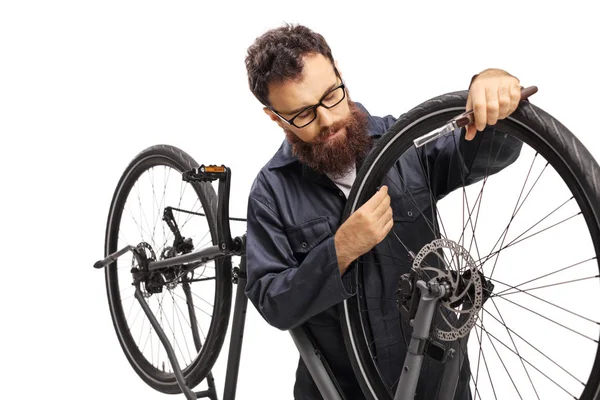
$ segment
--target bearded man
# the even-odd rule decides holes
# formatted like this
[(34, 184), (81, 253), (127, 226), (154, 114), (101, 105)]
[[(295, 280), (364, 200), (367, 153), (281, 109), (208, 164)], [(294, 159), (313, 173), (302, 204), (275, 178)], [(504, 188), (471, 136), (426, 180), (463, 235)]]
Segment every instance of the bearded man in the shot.
[[(249, 197), (247, 231), (247, 296), (268, 323), (282, 331), (303, 325), (318, 347), (347, 399), (365, 399), (353, 372), (344, 344), (336, 305), (356, 293), (347, 271), (351, 263), (383, 240), (394, 224), (388, 189), (385, 185), (343, 223), (341, 219), (346, 200), (359, 168), (372, 145), (396, 120), (392, 117), (374, 117), (360, 104), (352, 101), (330, 48), (322, 36), (301, 25), (288, 25), (265, 32), (249, 47), (246, 62), (250, 90), (264, 107), (264, 112), (285, 131), (285, 139), (277, 152), (256, 177)], [(520, 84), (517, 78), (501, 70), (489, 69), (475, 76), (471, 82), (467, 108), (475, 108), (475, 123), (457, 133), (461, 142), (472, 141), (477, 132), (511, 114), (520, 101)], [(399, 373), (405, 355), (393, 342), (399, 340), (391, 336), (380, 355), (380, 366), (392, 385)], [(293, 397), (298, 400), (322, 398), (304, 363), (299, 360)], [(434, 399), (437, 376), (422, 376), (421, 381), (433, 383), (417, 388), (417, 399)], [(499, 157), (497, 167), (502, 168), (515, 160), (521, 147), (513, 146), (513, 153)], [(470, 399), (467, 377), (457, 389), (455, 399)], [(442, 149), (430, 158), (440, 157), (440, 165), (445, 152), (455, 149)], [(440, 167), (441, 177), (454, 166), (447, 164)], [(420, 164), (413, 167), (421, 175)]]

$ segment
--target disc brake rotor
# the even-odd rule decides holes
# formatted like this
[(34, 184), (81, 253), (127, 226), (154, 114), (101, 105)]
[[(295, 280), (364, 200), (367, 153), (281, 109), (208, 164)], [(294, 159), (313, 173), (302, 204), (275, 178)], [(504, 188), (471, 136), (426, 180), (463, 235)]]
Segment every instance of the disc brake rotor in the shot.
[[(413, 268), (419, 278), (428, 281), (434, 278), (449, 283), (451, 290), (447, 296), (439, 301), (439, 316), (442, 320), (432, 326), (431, 335), (443, 341), (452, 341), (467, 335), (476, 322), (478, 313), (483, 303), (482, 284), (482, 279), (473, 259), (467, 250), (456, 242), (446, 239), (437, 239), (423, 247), (415, 257), (413, 263)], [(431, 255), (440, 259), (444, 269), (430, 266), (425, 259), (431, 260)]]

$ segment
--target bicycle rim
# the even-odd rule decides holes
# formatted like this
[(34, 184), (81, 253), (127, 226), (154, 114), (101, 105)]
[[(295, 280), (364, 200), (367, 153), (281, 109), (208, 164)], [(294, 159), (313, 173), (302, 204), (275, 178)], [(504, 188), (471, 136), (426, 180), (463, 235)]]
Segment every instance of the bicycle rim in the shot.
[[(169, 146), (155, 146), (139, 154), (125, 171), (115, 192), (107, 225), (107, 254), (125, 246), (144, 244), (146, 257), (159, 260), (173, 256), (174, 233), (163, 219), (164, 207), (172, 207), (175, 222), (182, 236), (192, 240), (194, 251), (216, 244), (216, 198), (211, 184), (186, 183), (182, 181), (180, 173), (197, 165), (187, 154)], [(229, 316), (231, 296), (230, 259), (221, 258), (207, 263), (191, 271), (185, 266), (173, 267), (157, 277), (161, 290), (152, 289), (146, 284), (140, 285), (145, 299), (169, 340), (188, 384), (192, 388), (204, 378), (214, 363), (222, 345)], [(144, 381), (157, 390), (167, 393), (179, 393), (180, 389), (176, 381), (170, 361), (157, 335), (134, 295), (135, 291), (131, 269), (139, 267), (137, 259), (130, 252), (106, 268), (107, 291), (113, 323), (123, 350), (133, 368)]]
[[(368, 398), (392, 399), (403, 360), (390, 354), (404, 354), (411, 330), (397, 310), (397, 296), (390, 293), (401, 273), (408, 272), (413, 263), (412, 257), (435, 238), (446, 238), (468, 253), (481, 273), (494, 284), (494, 288), (473, 319), (474, 323), (468, 334), (468, 344), (459, 353), (470, 365), (463, 387), (469, 386), (472, 398), (538, 398), (543, 399), (574, 398), (595, 399), (598, 382), (598, 323), (600, 315), (594, 306), (600, 299), (598, 276), (599, 229), (598, 218), (598, 166), (590, 155), (565, 127), (541, 110), (530, 104), (524, 104), (509, 118), (477, 135), (507, 135), (525, 142), (519, 158), (501, 171), (490, 170), (476, 183), (463, 182), (447, 196), (437, 183), (424, 188), (407, 178), (393, 183), (390, 173), (396, 159), (419, 161), (419, 170), (430, 183), (436, 167), (422, 157), (424, 149), (414, 149), (413, 140), (438, 127), (464, 110), (466, 91), (438, 97), (406, 113), (378, 143), (359, 172), (344, 214), (345, 218), (367, 200), (382, 182), (390, 186), (396, 224), (390, 235), (372, 252), (358, 260), (351, 271), (357, 283), (358, 294), (343, 304), (344, 330), (353, 365)], [(422, 379), (417, 390), (417, 398), (438, 398), (444, 365), (427, 357), (421, 370)], [(458, 270), (469, 264), (448, 247), (438, 250), (449, 269)], [(437, 332), (448, 330), (439, 311), (433, 324)], [(488, 151), (488, 168), (502, 151), (491, 147)], [(423, 237), (406, 236), (412, 227), (430, 232)], [(444, 308), (460, 316), (464, 305)], [(374, 277), (373, 269), (380, 269), (379, 276)], [(436, 147), (434, 142), (425, 146)]]

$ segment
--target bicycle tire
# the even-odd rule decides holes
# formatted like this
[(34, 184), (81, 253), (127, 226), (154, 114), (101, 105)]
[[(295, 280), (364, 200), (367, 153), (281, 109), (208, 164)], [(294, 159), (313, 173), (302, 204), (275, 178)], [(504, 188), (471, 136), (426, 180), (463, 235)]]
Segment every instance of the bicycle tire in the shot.
[[(211, 184), (204, 182), (182, 183), (181, 172), (199, 167), (194, 159), (178, 148), (167, 145), (157, 145), (148, 148), (139, 153), (125, 169), (113, 195), (107, 221), (105, 248), (105, 255), (111, 254), (124, 245), (138, 245), (139, 240), (154, 242), (158, 220), (162, 223), (163, 240), (168, 234), (162, 219), (162, 205), (166, 205), (168, 197), (167, 187), (172, 188), (174, 182), (179, 182), (179, 203), (185, 197), (196, 207), (198, 202), (204, 215), (198, 219), (200, 225), (208, 227), (205, 235), (210, 238), (208, 245), (217, 245), (217, 196)], [(157, 298), (158, 308), (152, 309), (170, 340), (176, 342), (171, 344), (178, 355), (178, 361), (188, 386), (193, 388), (207, 376), (220, 353), (228, 327), (232, 296), (231, 257), (222, 257), (214, 260), (214, 277), (208, 277), (205, 281), (214, 281), (214, 288), (203, 285), (202, 290), (214, 295), (213, 308), (209, 326), (198, 353), (195, 347), (190, 351), (188, 340), (191, 330), (191, 321), (196, 321), (203, 336), (200, 318), (205, 306), (197, 300), (204, 300), (199, 293), (191, 292), (194, 300), (194, 320), (188, 310), (188, 320), (178, 302), (182, 297), (177, 291), (182, 285), (180, 280), (173, 289), (164, 288), (164, 293), (148, 294), (147, 304)], [(120, 345), (133, 369), (149, 386), (163, 393), (173, 394), (181, 392), (165, 352), (161, 361), (161, 345), (157, 335), (152, 330), (136, 299), (122, 295), (128, 289), (133, 290), (131, 275), (121, 272), (129, 267), (124, 256), (104, 269), (108, 301), (112, 320)], [(145, 230), (151, 228), (140, 199), (139, 235), (143, 236), (133, 243), (119, 242), (120, 229), (126, 227), (127, 218), (123, 218), (129, 195), (137, 191), (139, 198), (147, 175), (154, 195), (156, 175), (155, 168), (163, 171), (164, 186), (161, 201), (154, 198), (152, 205), (157, 213), (151, 235)], [(171, 298), (173, 322), (170, 323), (162, 304), (168, 301), (167, 292)], [(161, 246), (155, 245), (153, 249), (157, 255), (166, 250), (167, 238)], [(133, 325), (141, 332), (137, 343), (133, 333)], [(184, 353), (178, 340), (183, 337), (188, 355)], [(195, 215), (191, 214), (179, 227), (183, 229)], [(138, 312), (132, 322), (127, 318), (138, 308)], [(185, 187), (193, 187), (193, 193), (186, 195)], [(189, 283), (191, 287), (205, 282)], [(140, 314), (142, 319), (141, 329), (138, 321)], [(146, 350), (150, 341), (150, 356)], [(137, 223), (130, 209), (130, 217)], [(143, 330), (147, 323), (148, 334)], [(187, 324), (190, 332), (182, 326)], [(142, 344), (142, 332), (145, 336)], [(132, 303), (125, 305), (126, 300)]]
[[(529, 102), (522, 102), (515, 112), (507, 119), (499, 121), (494, 127), (503, 132), (509, 132), (543, 156), (556, 171), (575, 199), (581, 211), (591, 241), (595, 259), (590, 267), (598, 273), (598, 255), (600, 251), (600, 167), (586, 148), (567, 128), (549, 114)], [(459, 91), (432, 98), (402, 115), (375, 145), (358, 172), (344, 211), (343, 220), (347, 218), (373, 195), (389, 170), (400, 156), (413, 147), (413, 140), (440, 126), (463, 111), (466, 103), (468, 92)], [(386, 383), (374, 357), (372, 345), (373, 334), (365, 313), (369, 313), (364, 292), (363, 272), (369, 267), (362, 266), (360, 257), (349, 269), (358, 290), (357, 295), (343, 302), (340, 309), (344, 337), (353, 368), (367, 399), (392, 399), (393, 395), (390, 385)], [(579, 399), (596, 399), (600, 397), (600, 352), (596, 346), (589, 374), (582, 382), (584, 386)], [(593, 337), (597, 345), (598, 335)]]

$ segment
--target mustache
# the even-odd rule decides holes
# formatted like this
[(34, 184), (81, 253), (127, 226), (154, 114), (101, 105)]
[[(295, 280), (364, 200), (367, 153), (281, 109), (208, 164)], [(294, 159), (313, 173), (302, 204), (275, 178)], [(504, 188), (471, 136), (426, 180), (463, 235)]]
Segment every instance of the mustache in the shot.
[(330, 126), (321, 130), (318, 136), (315, 141), (316, 142), (321, 143), (325, 141), (329, 136), (337, 132), (346, 126), (347, 122), (342, 120), (343, 121), (337, 121)]

